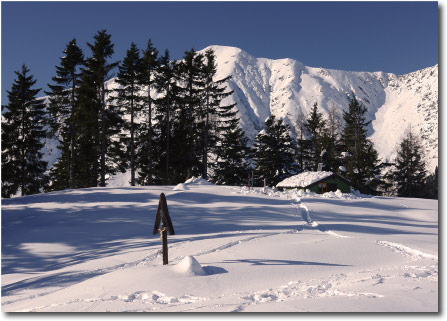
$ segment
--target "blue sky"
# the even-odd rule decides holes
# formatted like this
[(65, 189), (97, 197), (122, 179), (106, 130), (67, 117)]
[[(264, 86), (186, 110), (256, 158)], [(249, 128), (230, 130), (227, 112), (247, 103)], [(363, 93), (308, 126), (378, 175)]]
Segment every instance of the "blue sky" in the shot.
[(7, 104), (6, 91), (10, 89), (15, 76), (13, 72), (26, 63), (38, 81), (36, 87), (45, 89), (53, 76), (64, 48), (71, 39), (76, 38), (86, 56), (91, 55), (85, 44), (93, 41), (93, 36), (98, 30), (105, 29), (111, 34), (115, 49), (114, 61), (123, 58), (132, 41), (143, 49), (150, 37), (160, 53), (169, 48), (173, 59), (180, 59), (185, 51), (192, 48), (199, 50), (212, 44), (236, 46), (258, 57), (273, 58), (293, 58), (309, 66), (356, 71), (382, 71), (402, 74), (438, 64), (438, 2), (432, 2), (2, 2), (1, 36), (2, 104)]

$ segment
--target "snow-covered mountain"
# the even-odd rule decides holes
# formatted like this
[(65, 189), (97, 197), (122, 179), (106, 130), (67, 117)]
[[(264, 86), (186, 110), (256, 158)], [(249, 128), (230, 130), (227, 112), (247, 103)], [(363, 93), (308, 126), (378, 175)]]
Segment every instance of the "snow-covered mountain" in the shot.
[[(396, 154), (396, 148), (408, 126), (422, 137), (426, 155), (428, 171), (433, 172), (438, 163), (438, 65), (401, 76), (383, 72), (353, 72), (309, 67), (296, 60), (286, 58), (277, 60), (262, 58), (257, 58), (238, 48), (225, 46), (210, 46), (198, 52), (204, 52), (209, 49), (213, 49), (216, 55), (217, 71), (216, 80), (231, 76), (226, 85), (235, 92), (223, 101), (227, 104), (236, 103), (240, 114), (242, 127), (251, 141), (263, 127), (266, 118), (273, 114), (279, 118), (283, 118), (292, 128), (292, 136), (296, 133), (298, 114), (303, 113), (306, 117), (315, 101), (325, 116), (332, 107), (341, 110), (348, 110), (348, 96), (353, 94), (368, 108), (367, 120), (372, 120), (369, 129), (369, 134), (382, 160), (393, 160)], [(56, 161), (60, 154), (55, 140), (47, 140), (44, 152), (46, 161), (51, 165)], [(119, 86), (113, 78), (106, 83), (110, 90)], [(157, 97), (155, 90), (152, 96)]]
[(381, 158), (392, 160), (395, 156), (396, 147), (406, 129), (410, 126), (422, 137), (426, 153), (428, 169), (433, 172), (438, 163), (438, 65), (401, 76), (383, 72), (352, 72), (310, 67), (292, 59), (274, 59), (257, 58), (238, 48), (223, 46), (211, 46), (202, 50), (213, 49), (216, 55), (217, 69), (217, 78), (232, 77), (226, 84), (235, 93), (226, 99), (228, 103), (236, 103), (240, 113), (242, 125), (251, 140), (263, 128), (265, 119), (272, 114), (283, 119), (295, 130), (297, 117), (301, 111), (306, 116), (316, 101), (324, 115), (333, 107), (342, 110), (348, 110), (348, 95), (355, 94), (368, 110), (368, 120), (372, 120), (369, 130), (369, 134)]

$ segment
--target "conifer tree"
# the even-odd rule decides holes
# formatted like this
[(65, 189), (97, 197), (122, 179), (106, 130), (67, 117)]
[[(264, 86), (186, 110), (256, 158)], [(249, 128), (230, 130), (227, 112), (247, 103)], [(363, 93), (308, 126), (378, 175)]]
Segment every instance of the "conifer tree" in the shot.
[(323, 165), (324, 170), (336, 172), (341, 164), (341, 160), (340, 155), (342, 151), (340, 145), (341, 123), (341, 116), (337, 109), (333, 107), (329, 110), (327, 117), (325, 121), (326, 127), (325, 125), (320, 136), (321, 142), (322, 153), (319, 155), (324, 154), (321, 158)]
[[(120, 139), (115, 139), (120, 133), (123, 123), (122, 117), (119, 110), (116, 106), (107, 104), (108, 95), (110, 91), (106, 86), (106, 81), (112, 77), (112, 71), (118, 64), (118, 62), (111, 63), (107, 61), (114, 53), (114, 46), (111, 42), (111, 35), (107, 34), (106, 30), (96, 32), (94, 44), (86, 43), (92, 52), (92, 56), (86, 59), (85, 67), (82, 78), (81, 92), (84, 93), (82, 105), (83, 118), (86, 122), (84, 124), (85, 133), (93, 131), (90, 138), (84, 135), (85, 140), (84, 143), (91, 145), (92, 150), (91, 161), (93, 161), (92, 168), (92, 186), (97, 186), (98, 171), (99, 172), (100, 186), (105, 186), (106, 175), (114, 174), (117, 170), (124, 171), (125, 167), (123, 163), (124, 154)], [(99, 169), (97, 162), (99, 158)]]
[(323, 119), (323, 115), (318, 111), (318, 105), (319, 104), (315, 103), (308, 118), (304, 124), (307, 130), (311, 136), (312, 144), (312, 152), (311, 156), (310, 165), (313, 170), (316, 170), (318, 165), (321, 161), (321, 154), (323, 150), (322, 143), (322, 137), (324, 129), (326, 125), (326, 121)]
[(425, 197), (433, 199), (438, 199), (438, 167), (436, 166), (435, 170), (432, 174), (427, 177), (425, 186), (426, 185), (425, 189), (426, 193), (425, 192)]
[(234, 108), (236, 104), (225, 106), (219, 107), (218, 112), (219, 116), (218, 137), (214, 152), (216, 156), (216, 161), (212, 164), (213, 172), (212, 180), (217, 184), (232, 185), (240, 186), (244, 184), (246, 175), (249, 170), (249, 159), (251, 151), (248, 145), (248, 140), (240, 126), (239, 122), (240, 120), (237, 116), (237, 112)]
[(373, 144), (367, 137), (367, 127), (371, 121), (366, 121), (365, 115), (366, 111), (366, 107), (359, 102), (354, 95), (353, 99), (349, 99), (349, 110), (343, 113), (343, 117), (345, 124), (342, 132), (341, 139), (343, 147), (349, 156), (346, 159), (346, 178), (350, 180), (360, 191), (368, 192), (365, 188), (366, 184), (374, 188), (374, 184), (379, 182), (375, 179), (380, 173), (380, 166), (377, 152), (374, 148)]
[(232, 91), (228, 91), (224, 84), (231, 76), (217, 80), (214, 79), (217, 71), (217, 65), (215, 59), (214, 50), (210, 49), (205, 52), (205, 58), (206, 62), (203, 71), (204, 80), (203, 95), (203, 101), (201, 110), (199, 114), (200, 114), (202, 121), (202, 177), (207, 180), (208, 164), (208, 154), (211, 146), (215, 145), (216, 136), (212, 129), (216, 129), (214, 122), (217, 111), (223, 99), (232, 94)]
[(138, 183), (144, 185), (152, 185), (154, 182), (154, 168), (156, 167), (157, 159), (154, 155), (155, 155), (156, 146), (155, 142), (157, 138), (153, 126), (153, 119), (154, 115), (153, 106), (153, 99), (151, 95), (151, 90), (155, 88), (154, 78), (159, 64), (158, 57), (158, 51), (153, 45), (151, 39), (149, 39), (146, 48), (143, 52), (139, 81), (144, 88), (146, 93), (143, 98), (143, 105), (142, 109), (143, 119), (139, 128), (139, 134), (137, 138), (137, 143), (139, 147), (137, 158), (137, 166), (139, 169)]
[(254, 161), (256, 164), (257, 184), (262, 184), (264, 178), (269, 186), (274, 186), (284, 179), (297, 173), (298, 167), (294, 159), (294, 146), (293, 141), (290, 136), (290, 126), (283, 123), (282, 119), (276, 120), (275, 116), (271, 115), (265, 122), (266, 127), (256, 136), (254, 146)]
[(306, 123), (306, 118), (302, 110), (299, 110), (296, 121), (297, 135), (296, 139), (297, 155), (297, 159), (299, 166), (300, 173), (301, 172), (308, 170), (312, 167), (308, 164), (310, 164), (312, 153), (312, 140), (306, 139), (309, 134), (305, 125)]
[(140, 95), (140, 88), (139, 79), (142, 66), (142, 62), (139, 55), (139, 51), (134, 42), (132, 43), (130, 48), (127, 52), (126, 56), (119, 67), (119, 71), (117, 76), (116, 81), (120, 86), (116, 90), (118, 95), (116, 101), (119, 108), (124, 109), (124, 113), (131, 116), (129, 120), (125, 122), (125, 127), (130, 133), (130, 139), (125, 139), (130, 142), (125, 145), (130, 145), (130, 160), (131, 178), (130, 185), (135, 187), (135, 174), (136, 170), (135, 153), (136, 148), (135, 141), (135, 134), (137, 130), (137, 125), (135, 120), (141, 109), (142, 98)]
[(45, 121), (45, 106), (43, 100), (37, 99), (36, 97), (40, 89), (32, 89), (36, 82), (30, 74), (27, 66), (23, 65), (20, 71), (15, 72), (17, 77), (8, 93), (9, 105), (2, 105), (2, 190), (2, 197), (8, 198), (20, 191), (22, 196), (39, 193), (40, 189), (45, 186), (46, 180), (45, 172), (48, 163), (42, 160), (43, 155), (41, 151), (43, 144), (42, 139), (46, 137)]
[(160, 160), (161, 170), (164, 174), (164, 184), (168, 185), (170, 181), (170, 168), (171, 164), (170, 160), (172, 147), (171, 145), (172, 133), (171, 129), (172, 125), (172, 115), (175, 111), (176, 107), (176, 94), (178, 90), (176, 80), (176, 62), (170, 61), (169, 51), (165, 49), (165, 54), (160, 59), (159, 63), (160, 63), (155, 80), (155, 87), (162, 96), (156, 100), (156, 112), (157, 126), (160, 133), (159, 137), (160, 151), (162, 151), (162, 156)]
[(422, 146), (420, 139), (418, 138), (411, 129), (408, 129), (399, 145), (397, 152), (396, 165), (394, 176), (396, 184), (398, 196), (409, 197), (423, 197), (425, 192), (424, 186), (426, 178), (426, 171)]
[(78, 88), (80, 84), (80, 73), (79, 68), (84, 62), (84, 56), (81, 49), (77, 46), (75, 38), (66, 47), (64, 51), (65, 56), (61, 58), (60, 66), (56, 66), (56, 76), (52, 78), (54, 84), (49, 84), (50, 91), (46, 92), (49, 97), (49, 122), (60, 143), (59, 148), (61, 152), (61, 156), (53, 166), (50, 172), (51, 180), (51, 185), (48, 190), (57, 190), (76, 187), (75, 174), (75, 170), (77, 147), (76, 135), (77, 129), (76, 125), (77, 121), (76, 116), (79, 108), (78, 97)]
[(182, 105), (184, 110), (180, 119), (185, 126), (185, 131), (186, 135), (184, 143), (186, 153), (186, 157), (184, 162), (186, 166), (186, 178), (190, 178), (192, 175), (196, 175), (198, 164), (195, 146), (195, 143), (198, 139), (198, 133), (197, 120), (200, 119), (200, 109), (202, 101), (202, 95), (204, 84), (204, 56), (195, 52), (193, 48), (190, 51), (186, 51), (183, 61), (179, 65), (179, 84), (183, 101)]

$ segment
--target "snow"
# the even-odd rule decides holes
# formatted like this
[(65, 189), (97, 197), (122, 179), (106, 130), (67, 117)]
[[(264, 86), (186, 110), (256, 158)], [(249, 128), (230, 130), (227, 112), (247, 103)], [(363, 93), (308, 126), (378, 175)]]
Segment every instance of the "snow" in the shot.
[(308, 171), (310, 172), (304, 172), (290, 177), (280, 182), (275, 186), (278, 187), (305, 187), (310, 185), (316, 182), (329, 176), (333, 175), (333, 172), (327, 171), (318, 171), (314, 172)]
[(175, 270), (180, 273), (190, 275), (205, 275), (206, 273), (203, 269), (199, 262), (192, 256), (187, 256), (179, 262), (175, 267)]
[[(223, 100), (224, 105), (236, 104), (242, 127), (251, 142), (258, 133), (264, 129), (266, 120), (272, 115), (290, 125), (293, 137), (299, 132), (297, 119), (300, 114), (307, 115), (316, 101), (320, 111), (326, 118), (331, 107), (340, 111), (347, 111), (349, 103), (348, 96), (354, 93), (358, 99), (367, 109), (366, 120), (372, 122), (368, 128), (368, 137), (372, 140), (381, 160), (393, 161), (396, 156), (396, 148), (405, 130), (410, 126), (421, 137), (425, 151), (428, 171), (433, 172), (438, 163), (438, 65), (400, 76), (394, 74), (381, 72), (354, 72), (310, 67), (292, 59), (269, 59), (256, 57), (238, 48), (213, 45), (198, 52), (203, 53), (209, 49), (213, 49), (216, 56), (217, 70), (216, 79), (222, 79), (232, 75), (226, 84), (233, 94)], [(47, 157), (50, 166), (58, 157), (58, 153), (51, 147), (55, 143), (48, 142), (50, 151), (53, 150), (54, 155)], [(106, 82), (107, 89), (114, 89), (120, 86), (112, 79)], [(160, 95), (154, 90), (151, 93), (155, 99)]]
[(182, 191), (189, 190), (189, 187), (186, 185), (182, 183), (181, 183), (177, 185), (172, 189), (175, 191)]
[(186, 180), (184, 184), (189, 184), (206, 185), (214, 185), (203, 178), (201, 177), (194, 177), (193, 175), (193, 177), (187, 180)]
[(307, 116), (316, 101), (321, 111), (325, 117), (331, 108), (347, 111), (349, 103), (348, 96), (354, 93), (367, 109), (366, 120), (372, 121), (368, 129), (368, 134), (382, 159), (393, 159), (396, 155), (396, 147), (405, 129), (410, 125), (422, 138), (427, 154), (428, 170), (433, 171), (438, 162), (438, 65), (400, 76), (382, 72), (354, 72), (310, 67), (292, 59), (269, 59), (256, 57), (238, 48), (223, 46), (210, 46), (198, 52), (214, 49), (216, 55), (217, 69), (216, 79), (232, 76), (227, 82), (229, 89), (235, 92), (222, 103), (229, 104), (236, 103), (244, 130), (251, 141), (265, 126), (264, 120), (272, 115), (282, 119), (292, 127), (292, 135), (295, 136), (298, 131), (297, 118), (300, 112)]
[[(231, 312), (438, 312), (438, 202), (434, 200), (380, 197), (333, 192), (322, 195), (300, 190), (253, 189), (200, 184), (197, 178), (187, 184), (189, 192), (175, 191), (172, 186), (93, 188), (55, 192), (2, 200), (2, 311), (59, 312), (137, 312)], [(151, 235), (160, 194), (165, 193), (176, 235), (168, 235), (169, 265), (162, 265), (160, 235)]]

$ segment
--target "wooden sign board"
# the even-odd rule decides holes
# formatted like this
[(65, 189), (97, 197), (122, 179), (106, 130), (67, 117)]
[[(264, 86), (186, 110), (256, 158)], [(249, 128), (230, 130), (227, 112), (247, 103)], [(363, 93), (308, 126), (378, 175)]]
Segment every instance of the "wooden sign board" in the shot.
[(153, 234), (157, 234), (160, 228), (160, 220), (162, 224), (162, 228), (166, 227), (169, 232), (170, 235), (175, 235), (175, 233), (168, 209), (167, 204), (166, 198), (164, 193), (161, 193), (155, 221), (153, 232)]
[[(164, 194), (165, 193), (161, 193), (154, 226), (153, 234), (157, 234), (159, 230), (162, 243), (163, 266), (168, 264), (168, 247), (167, 232), (171, 233), (169, 234), (174, 235), (175, 233), (171, 219), (169, 213), (166, 198)], [(159, 226), (161, 221), (161, 227)]]

